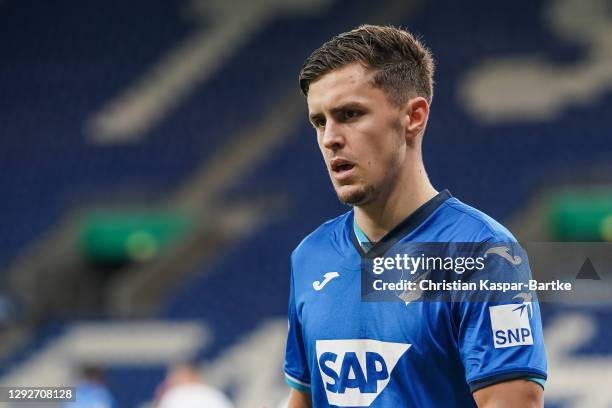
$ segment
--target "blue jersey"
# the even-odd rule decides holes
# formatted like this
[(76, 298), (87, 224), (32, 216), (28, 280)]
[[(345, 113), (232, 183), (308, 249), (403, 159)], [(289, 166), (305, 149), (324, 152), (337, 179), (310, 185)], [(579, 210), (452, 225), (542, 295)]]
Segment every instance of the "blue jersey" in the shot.
[[(445, 190), (418, 209), (365, 253), (354, 230), (354, 212), (350, 211), (324, 224), (303, 240), (293, 252), (289, 304), (289, 327), (284, 369), (287, 381), (292, 387), (311, 393), (314, 407), (476, 407), (472, 394), (475, 390), (498, 382), (517, 378), (546, 379), (546, 361), (538, 302), (529, 302), (530, 313), (524, 313), (512, 304), (485, 302), (362, 302), (361, 281), (362, 260), (372, 252), (382, 253), (395, 245), (412, 242), (516, 242), (510, 232), (488, 216), (453, 197)], [(500, 258), (496, 268), (515, 268), (513, 264)]]
[(116, 408), (117, 405), (113, 397), (105, 385), (96, 382), (88, 381), (79, 382), (75, 387), (75, 392), (76, 394), (74, 402), (67, 403), (61, 407), (65, 408)]

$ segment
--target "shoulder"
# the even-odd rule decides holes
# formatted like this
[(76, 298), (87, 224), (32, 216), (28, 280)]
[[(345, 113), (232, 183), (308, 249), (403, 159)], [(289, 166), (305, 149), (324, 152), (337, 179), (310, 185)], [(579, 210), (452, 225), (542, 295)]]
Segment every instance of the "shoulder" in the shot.
[(311, 257), (314, 253), (318, 253), (323, 249), (334, 249), (338, 250), (338, 243), (343, 237), (347, 223), (352, 217), (352, 210), (325, 222), (303, 239), (294, 250), (291, 255), (292, 261), (298, 261), (306, 257)]
[(440, 215), (452, 226), (451, 230), (455, 236), (451, 239), (455, 241), (474, 242), (516, 242), (516, 239), (510, 231), (500, 223), (485, 213), (471, 206), (464, 203), (455, 197), (452, 197), (445, 201)]

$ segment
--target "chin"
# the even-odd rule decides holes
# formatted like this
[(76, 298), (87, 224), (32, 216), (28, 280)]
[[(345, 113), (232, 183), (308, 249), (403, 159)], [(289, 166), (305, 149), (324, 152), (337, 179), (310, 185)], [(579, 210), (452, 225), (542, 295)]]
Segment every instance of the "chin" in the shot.
[(373, 186), (367, 185), (365, 186), (341, 186), (336, 189), (336, 191), (338, 198), (342, 203), (353, 206), (362, 206), (370, 203), (374, 200), (375, 194), (375, 190)]

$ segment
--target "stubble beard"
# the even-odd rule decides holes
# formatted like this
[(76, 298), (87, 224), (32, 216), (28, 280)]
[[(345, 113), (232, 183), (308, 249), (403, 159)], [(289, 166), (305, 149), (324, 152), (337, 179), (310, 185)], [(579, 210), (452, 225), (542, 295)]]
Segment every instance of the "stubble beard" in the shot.
[(399, 156), (397, 156), (392, 158), (385, 172), (383, 179), (385, 182), (377, 186), (369, 183), (365, 183), (357, 188), (352, 188), (343, 194), (338, 187), (336, 193), (340, 202), (354, 207), (355, 206), (361, 207), (366, 206), (378, 200), (385, 199), (384, 197), (389, 195), (399, 181), (400, 173), (400, 167)]
[(366, 185), (358, 188), (352, 189), (352, 191), (343, 194), (338, 191), (336, 192), (338, 197), (339, 201), (350, 206), (363, 206), (374, 202), (377, 196), (377, 191), (375, 187), (371, 185)]
[[(340, 202), (352, 206), (366, 206), (380, 199), (386, 195), (388, 195), (398, 181), (401, 166), (399, 152), (389, 160), (388, 165), (385, 170), (385, 174), (383, 178), (387, 183), (377, 186), (368, 183), (353, 189), (343, 195), (336, 187), (336, 193)], [(401, 132), (403, 131), (400, 120), (395, 120), (392, 124), (392, 129), (399, 134), (398, 140), (401, 141)], [(396, 152), (398, 152), (402, 142), (399, 141)]]

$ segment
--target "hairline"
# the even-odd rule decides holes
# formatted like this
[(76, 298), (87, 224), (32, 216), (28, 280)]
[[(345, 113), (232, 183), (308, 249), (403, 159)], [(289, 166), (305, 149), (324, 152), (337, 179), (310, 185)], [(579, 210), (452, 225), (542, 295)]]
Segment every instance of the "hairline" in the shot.
[(394, 97), (391, 92), (389, 92), (383, 84), (376, 81), (376, 77), (378, 73), (382, 72), (383, 68), (379, 67), (374, 67), (370, 65), (365, 61), (361, 59), (356, 59), (356, 60), (345, 63), (327, 71), (315, 78), (308, 81), (308, 86), (306, 91), (302, 90), (303, 95), (307, 98), (310, 92), (310, 89), (313, 83), (317, 82), (326, 76), (332, 73), (352, 65), (358, 65), (362, 67), (366, 74), (370, 76), (367, 82), (369, 84), (374, 88), (381, 90), (385, 95), (390, 103), (396, 107), (401, 107), (410, 100), (416, 97), (423, 97), (430, 105), (430, 102), (425, 95), (419, 95), (416, 89), (412, 88), (409, 92), (408, 97), (401, 101)]

